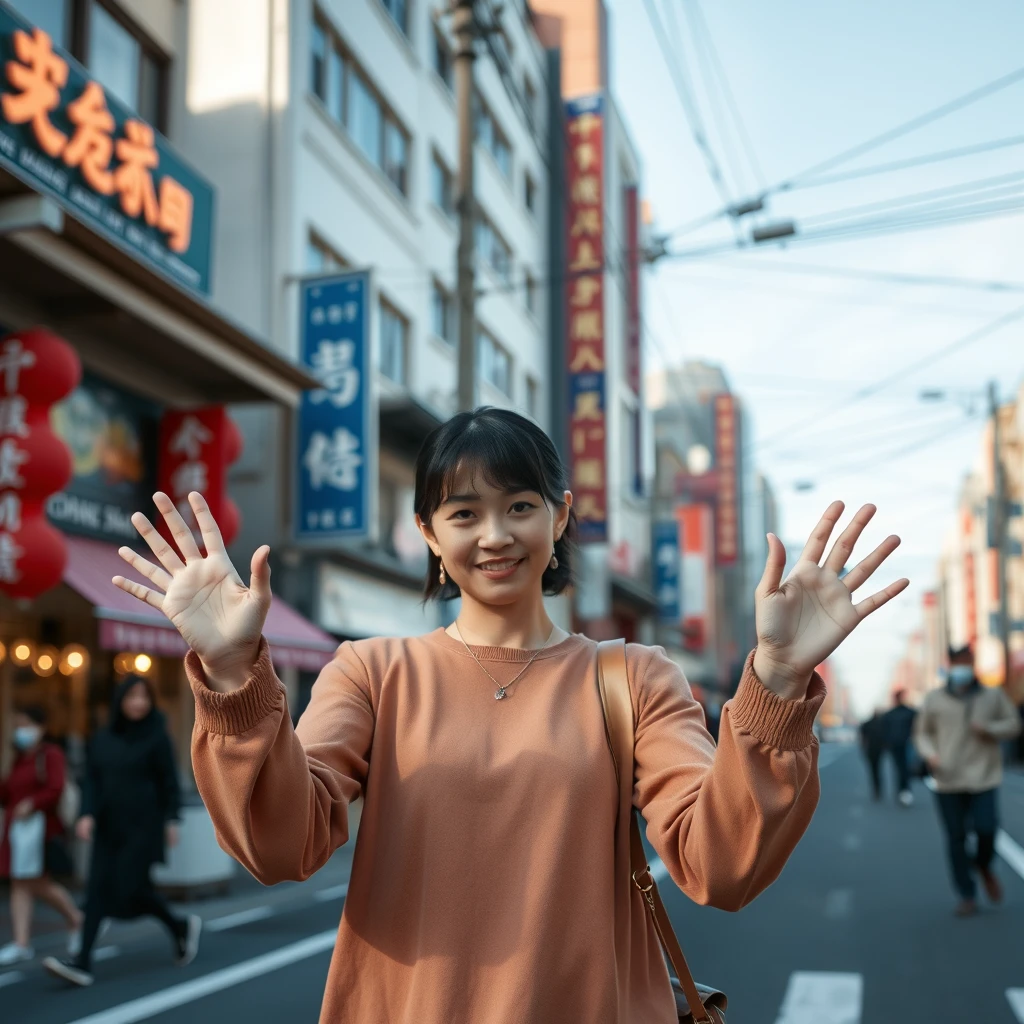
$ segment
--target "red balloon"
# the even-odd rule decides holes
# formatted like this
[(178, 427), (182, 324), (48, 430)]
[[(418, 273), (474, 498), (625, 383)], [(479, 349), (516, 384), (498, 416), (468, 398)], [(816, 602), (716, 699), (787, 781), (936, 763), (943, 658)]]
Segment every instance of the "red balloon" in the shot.
[[(18, 532), (5, 534), (0, 540), (0, 587), (11, 598), (34, 598), (61, 582), (67, 558), (66, 542), (62, 533), (47, 522), (42, 513), (23, 520)], [(10, 545), (9, 551), (2, 550)], [(13, 567), (13, 573), (6, 572)]]
[(72, 392), (81, 380), (81, 363), (75, 350), (66, 342), (45, 328), (36, 326), (23, 331), (13, 332), (0, 339), (0, 390), (6, 394), (16, 393), (25, 397), (31, 405), (48, 407)]
[(0, 438), (0, 463), (12, 471), (23, 482), (10, 486), (23, 501), (41, 500), (63, 489), (71, 479), (73, 471), (72, 455), (65, 444), (46, 424), (33, 426), (27, 437), (7, 436)]
[(224, 439), (225, 465), (232, 465), (241, 457), (244, 447), (244, 438), (237, 424), (229, 415), (224, 415)]
[(230, 498), (226, 498), (222, 506), (218, 522), (225, 545), (230, 545), (238, 535), (241, 524), (241, 515), (237, 504)]

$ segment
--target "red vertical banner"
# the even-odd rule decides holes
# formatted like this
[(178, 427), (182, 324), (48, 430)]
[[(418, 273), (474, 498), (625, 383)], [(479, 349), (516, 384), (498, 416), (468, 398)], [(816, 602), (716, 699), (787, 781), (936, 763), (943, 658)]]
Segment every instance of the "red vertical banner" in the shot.
[(640, 264), (639, 209), (638, 190), (636, 186), (628, 186), (624, 191), (626, 250), (625, 254), (626, 276), (626, 365), (627, 383), (636, 395), (640, 398), (642, 386), (640, 290)]
[(568, 158), (567, 292), (569, 415), (569, 435), (571, 447), (571, 486), (579, 519), (579, 540), (584, 543), (608, 540), (607, 459), (607, 427), (604, 286), (604, 184), (603, 97), (599, 95), (567, 101), (566, 112), (569, 146)]
[(738, 463), (737, 456), (738, 436), (736, 406), (733, 396), (719, 393), (714, 400), (716, 466), (718, 477), (715, 556), (718, 565), (732, 565), (737, 561), (739, 545)]
[(681, 613), (683, 647), (689, 651), (699, 654), (705, 650), (710, 630), (711, 608), (712, 511), (709, 505), (701, 503), (679, 505), (675, 511), (680, 533), (679, 541), (681, 553)]

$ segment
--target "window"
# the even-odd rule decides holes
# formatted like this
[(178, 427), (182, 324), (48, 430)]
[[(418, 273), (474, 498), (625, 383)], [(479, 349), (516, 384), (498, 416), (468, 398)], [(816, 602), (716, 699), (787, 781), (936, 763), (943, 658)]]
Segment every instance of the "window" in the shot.
[(482, 98), (477, 93), (476, 100), (476, 133), (477, 139), (493, 156), (501, 172), (507, 179), (511, 179), (511, 149), (507, 138)]
[(162, 61), (118, 18), (96, 0), (92, 0), (88, 9), (88, 36), (86, 63), (95, 79), (115, 97), (133, 109), (145, 120), (154, 124), (160, 124), (163, 70)]
[(453, 296), (438, 281), (434, 280), (432, 286), (431, 311), (431, 329), (434, 335), (450, 344), (455, 345), (455, 312)]
[(432, 154), (431, 173), (431, 198), (433, 203), (449, 217), (454, 216), (455, 212), (452, 175), (435, 150)]
[(69, 20), (69, 0), (9, 0), (12, 7), (28, 21), (42, 29), (51, 37), (55, 45), (67, 48)]
[(402, 384), (406, 383), (406, 359), (408, 328), (408, 323), (402, 315), (385, 301), (381, 299), (380, 308), (381, 360), (380, 369), (383, 374), (395, 383)]
[(527, 376), (526, 381), (526, 408), (528, 415), (532, 418), (536, 419), (538, 415), (538, 408), (539, 386), (537, 381), (533, 377)]
[(314, 233), (309, 236), (307, 241), (306, 258), (306, 271), (310, 273), (328, 273), (334, 270), (343, 269), (350, 264), (325, 242)]
[(404, 35), (408, 35), (408, 6), (406, 0), (381, 0), (381, 2), (394, 22)]
[(487, 332), (481, 329), (478, 333), (477, 340), (478, 372), (480, 379), (489, 383), (506, 396), (511, 397), (511, 359), (507, 351)]
[(537, 95), (536, 90), (529, 76), (524, 76), (524, 86), (523, 90), (524, 104), (526, 111), (526, 117), (528, 125), (531, 131), (536, 131), (537, 123)]
[(537, 187), (535, 182), (531, 175), (527, 172), (524, 177), (524, 204), (527, 210), (532, 214), (536, 214), (537, 192)]
[(351, 58), (338, 37), (328, 25), (322, 15), (317, 14), (313, 21), (311, 64), (311, 90), (322, 102), (328, 114), (345, 128), (350, 138), (367, 159), (382, 171), (400, 193), (409, 194), (409, 135), (384, 103), (367, 77)]
[(510, 282), (512, 271), (512, 254), (508, 245), (483, 213), (478, 213), (475, 223), (476, 231), (475, 243), (478, 255), (489, 264), (496, 274), (506, 282)]
[(433, 64), (434, 70), (450, 91), (454, 91), (454, 73), (453, 52), (446, 38), (440, 28), (435, 25), (434, 30), (434, 41)]
[(526, 308), (530, 314), (536, 315), (538, 308), (538, 284), (536, 279), (528, 270), (525, 274), (525, 282), (524, 287)]

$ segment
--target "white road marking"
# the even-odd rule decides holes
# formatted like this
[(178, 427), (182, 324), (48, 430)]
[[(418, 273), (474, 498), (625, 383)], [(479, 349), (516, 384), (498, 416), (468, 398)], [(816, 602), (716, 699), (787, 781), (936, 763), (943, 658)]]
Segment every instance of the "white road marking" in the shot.
[(1006, 996), (1013, 1012), (1017, 1020), (1020, 1024), (1024, 1024), (1024, 988), (1007, 989)]
[(775, 1024), (860, 1024), (861, 1019), (863, 992), (863, 980), (861, 974), (824, 972), (795, 972), (790, 976), (786, 994)]
[(1004, 830), (998, 830), (996, 837), (995, 848), (1000, 857), (1024, 880), (1024, 849), (1011, 837)]
[(23, 980), (25, 976), (21, 971), (8, 971), (10, 972), (0, 973), (0, 988), (17, 983)]
[(348, 888), (347, 882), (337, 885), (319, 890), (314, 895), (315, 900), (323, 902), (329, 901), (343, 897), (347, 894)]
[(273, 910), (268, 906), (259, 906), (251, 909), (211, 920), (204, 923), (204, 929), (209, 931), (216, 932), (222, 931), (267, 918), (273, 915)]
[(859, 851), (863, 847), (863, 842), (862, 838), (858, 833), (846, 833), (842, 841), (843, 848), (848, 851), (853, 852)]
[(669, 874), (667, 867), (661, 859), (656, 857), (649, 865), (650, 872), (655, 881), (660, 882), (666, 879)]
[(833, 920), (842, 920), (851, 916), (853, 904), (853, 890), (848, 888), (830, 890), (826, 896), (824, 912), (826, 917)]
[(88, 1016), (72, 1022), (70, 1024), (131, 1024), (146, 1020), (170, 1009), (190, 1003), (206, 996), (313, 956), (333, 946), (336, 938), (336, 929), (331, 929), (243, 962)]
[(103, 961), (115, 958), (121, 954), (120, 946), (112, 945), (97, 949), (93, 954), (93, 959), (97, 961)]

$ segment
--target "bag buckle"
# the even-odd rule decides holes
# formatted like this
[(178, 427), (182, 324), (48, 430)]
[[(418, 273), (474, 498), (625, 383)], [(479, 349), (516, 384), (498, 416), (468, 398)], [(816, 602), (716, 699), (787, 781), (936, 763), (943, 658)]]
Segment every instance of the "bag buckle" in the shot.
[[(654, 880), (649, 871), (649, 866), (645, 865), (644, 869), (632, 872), (632, 879), (637, 888), (643, 893), (649, 893), (653, 888), (654, 884)], [(646, 884), (642, 884), (637, 875), (646, 875), (647, 879)]]

